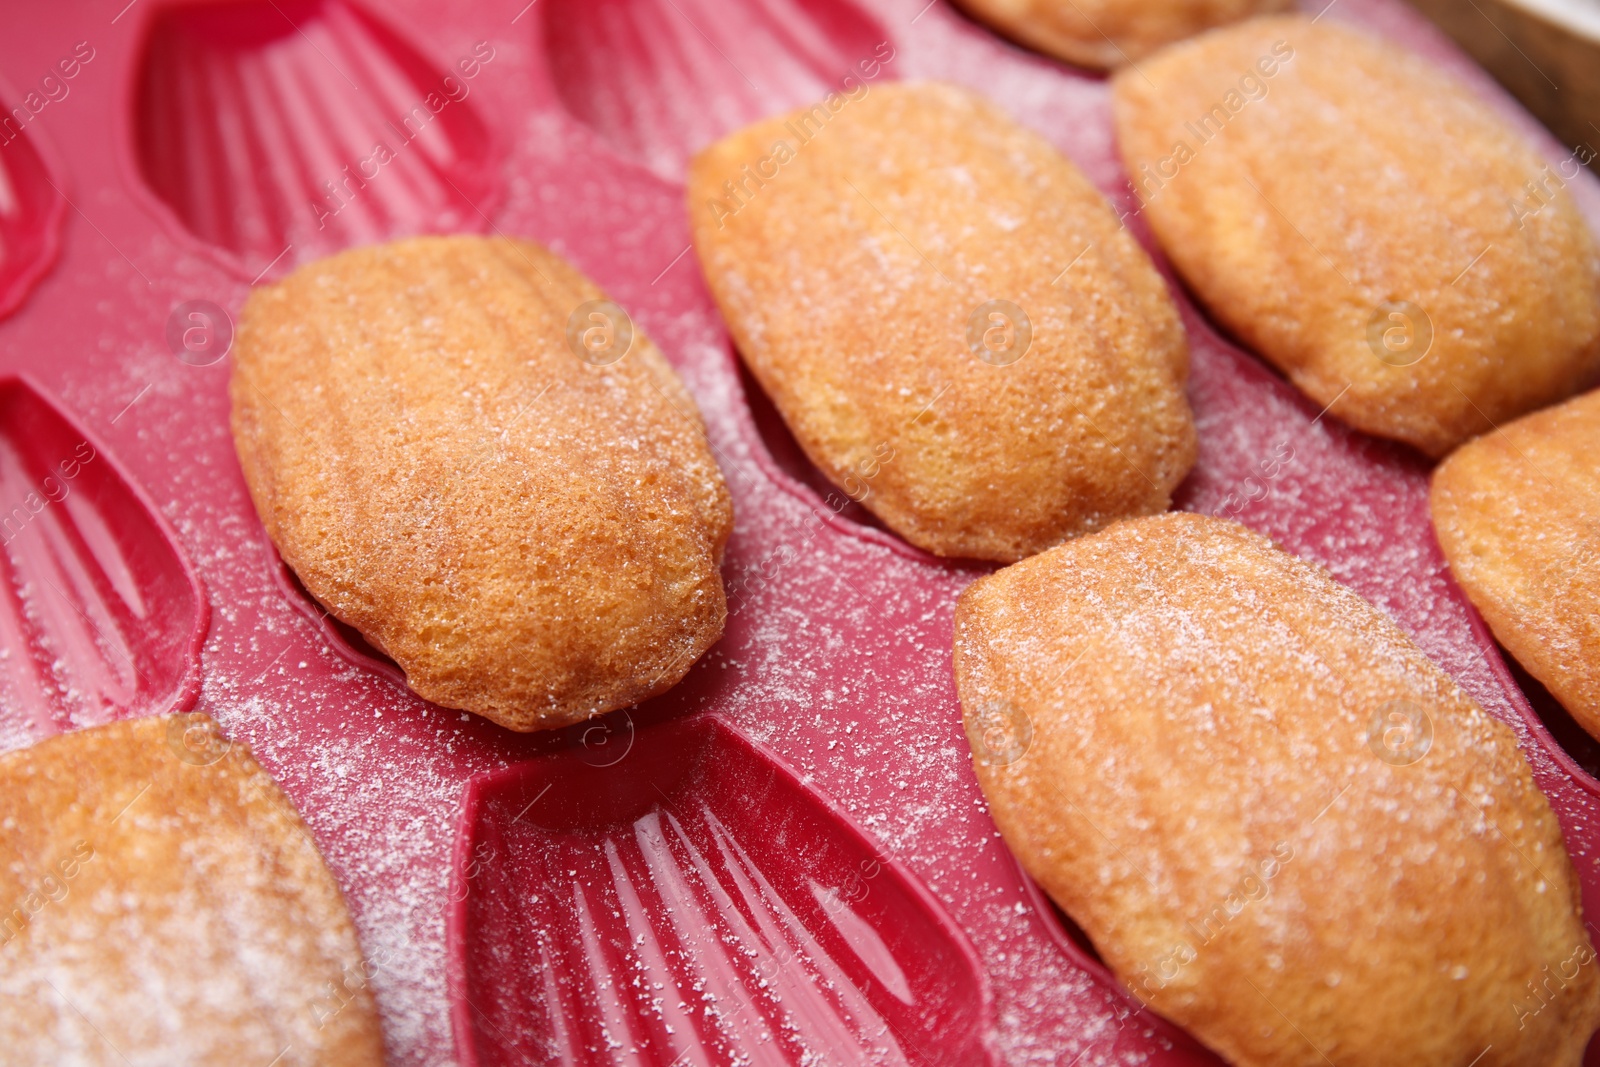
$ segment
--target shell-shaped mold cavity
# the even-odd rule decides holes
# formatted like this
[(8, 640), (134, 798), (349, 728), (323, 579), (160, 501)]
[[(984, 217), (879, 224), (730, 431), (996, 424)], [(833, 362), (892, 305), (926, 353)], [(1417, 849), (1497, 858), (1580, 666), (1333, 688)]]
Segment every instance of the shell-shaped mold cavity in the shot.
[(70, 729), (185, 708), (198, 691), (200, 647), (208, 620), (207, 602), (197, 578), (164, 523), (100, 445), (22, 379), (0, 379), (0, 750), (15, 748)]
[(468, 786), (458, 851), (450, 928), (458, 1057), (478, 1067), (529, 1063), (668, 1065), (993, 1064), (986, 1033), (990, 1008), (987, 988), (969, 944), (926, 889), (785, 768), (716, 719), (697, 717), (640, 729), (628, 751), (581, 746), (477, 777)]
[(23, 105), (0, 99), (0, 317), (19, 307), (34, 283), (51, 267), (57, 251), (60, 224), (66, 203), (26, 129), (32, 113)]
[(544, 45), (555, 90), (569, 112), (601, 135), (624, 156), (671, 182), (683, 181), (689, 157), (726, 133), (765, 117), (822, 100), (831, 89), (860, 93), (875, 79), (893, 76), (894, 45), (877, 23), (847, 0), (544, 0)]
[(141, 62), (135, 116), (135, 150), (144, 181), (192, 235), (228, 253), (252, 276), (270, 265), (275, 271), (347, 247), (417, 232), (480, 229), (496, 187), (491, 139), (470, 98), (471, 80), (439, 70), (376, 18), (341, 0), (244, 0), (169, 8), (153, 19)]

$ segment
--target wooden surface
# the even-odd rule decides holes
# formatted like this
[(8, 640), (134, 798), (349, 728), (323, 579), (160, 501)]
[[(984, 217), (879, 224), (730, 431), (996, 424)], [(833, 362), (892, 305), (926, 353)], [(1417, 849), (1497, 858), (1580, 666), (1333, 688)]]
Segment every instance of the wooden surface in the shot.
[(1573, 151), (1578, 161), (1592, 166), (1600, 147), (1600, 6), (1586, 0), (1410, 0), (1510, 90)]

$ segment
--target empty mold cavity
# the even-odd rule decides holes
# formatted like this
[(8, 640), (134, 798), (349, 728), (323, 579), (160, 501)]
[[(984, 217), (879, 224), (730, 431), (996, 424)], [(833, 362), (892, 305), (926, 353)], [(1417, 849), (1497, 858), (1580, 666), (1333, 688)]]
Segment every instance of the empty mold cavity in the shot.
[(59, 229), (66, 202), (51, 179), (44, 162), (25, 127), (16, 116), (30, 114), (24, 107), (11, 110), (0, 100), (0, 315), (6, 315), (20, 304), (35, 281), (51, 266), (57, 250)]
[(470, 1066), (542, 1063), (639, 1065), (992, 1064), (985, 1036), (990, 999), (969, 945), (928, 892), (794, 775), (715, 718), (697, 717), (640, 729), (628, 758), (597, 768), (582, 746), (472, 779), (466, 791), (450, 927), (458, 1056)]
[(468, 97), (468, 83), (445, 75), (376, 19), (342, 0), (248, 0), (167, 8), (152, 21), (138, 76), (134, 148), (146, 184), (193, 235), (233, 255), (249, 274), (407, 233), (477, 228), (494, 183), (490, 137)]
[(727, 133), (758, 120), (821, 100), (831, 89), (855, 87), (892, 70), (893, 46), (877, 23), (846, 0), (546, 0), (542, 5), (545, 49), (555, 90), (570, 113), (600, 134), (622, 154), (670, 181), (683, 181), (687, 162), (696, 151)]
[(0, 747), (9, 748), (78, 727), (179, 709), (191, 702), (198, 688), (199, 650), (207, 622), (207, 605), (199, 583), (164, 524), (102, 449), (24, 381), (0, 379), (0, 600)]

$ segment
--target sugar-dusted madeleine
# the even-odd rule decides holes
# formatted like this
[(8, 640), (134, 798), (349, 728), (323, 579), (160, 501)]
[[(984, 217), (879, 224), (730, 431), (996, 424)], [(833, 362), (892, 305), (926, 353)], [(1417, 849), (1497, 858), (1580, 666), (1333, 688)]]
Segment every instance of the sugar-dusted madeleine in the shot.
[(957, 0), (959, 6), (1001, 33), (1035, 49), (1087, 68), (1109, 69), (1137, 61), (1159, 47), (1253, 15), (1292, 8), (1292, 0)]
[(1581, 167), (1551, 168), (1474, 93), (1419, 57), (1332, 23), (1287, 16), (1250, 20), (1168, 48), (1114, 79), (1114, 114), (1121, 151), (1162, 247), (1214, 317), (1287, 376), (1317, 404), (1365, 432), (1404, 441), (1435, 457), (1496, 424), (1572, 394), (1600, 372), (1600, 271), (1595, 242), (1565, 185)]
[(672, 686), (720, 635), (726, 614), (719, 565), (732, 522), (730, 501), (691, 398), (659, 352), (589, 280), (551, 252), (531, 243), (472, 237), (421, 238), (354, 250), (302, 267), (282, 282), (252, 292), (241, 322), (231, 385), (234, 438), (247, 484), (270, 538), (312, 596), (399, 663), (413, 691), (441, 705), (472, 711), (517, 731), (557, 727), (645, 699)]
[(1127, 988), (1238, 1067), (1576, 1067), (1600, 1017), (1600, 969), (1580, 912), (1578, 883), (1557, 823), (1507, 727), (1489, 716), (1378, 610), (1316, 568), (1233, 522), (1179, 513), (1122, 522), (980, 579), (964, 592), (956, 613), (954, 668), (977, 774), (1003, 837), (1028, 871), (1082, 928)]
[(369, 978), (343, 896), (290, 801), (242, 745), (224, 739), (207, 716), (196, 714), (143, 718), (69, 733), (0, 757), (0, 956), (0, 1058), (9, 1064), (266, 1066), (289, 1067), (380, 1067), (384, 1051)]
[(694, 242), (708, 281), (744, 358), (811, 460), (837, 485), (913, 544), (941, 555), (1012, 561), (1123, 517), (1163, 510), (1195, 456), (1195, 431), (1184, 391), (1188, 355), (1181, 323), (1162, 279), (1096, 190), (1068, 160), (988, 103), (955, 87), (924, 83), (877, 86), (747, 128), (707, 148), (691, 165), (689, 195)]
[(1436, 534), (1453, 574), (1504, 647), (1557, 698), (1589, 733), (1600, 739), (1600, 479), (1600, 394), (1599, 390), (1512, 422), (1461, 447), (1435, 470), (1430, 506)]

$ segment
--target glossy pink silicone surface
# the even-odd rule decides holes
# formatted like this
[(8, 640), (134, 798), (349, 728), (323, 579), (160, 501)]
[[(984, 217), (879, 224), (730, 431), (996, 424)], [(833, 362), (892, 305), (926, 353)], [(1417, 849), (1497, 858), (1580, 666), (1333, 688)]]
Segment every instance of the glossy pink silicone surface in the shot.
[(450, 927), (451, 956), (463, 968), (454, 989), (459, 1058), (466, 1064), (610, 1063), (622, 1058), (643, 1064), (993, 1063), (985, 1046), (992, 1003), (977, 957), (932, 895), (813, 790), (714, 716), (697, 715), (639, 731), (629, 745), (582, 746), (476, 778), (466, 791), (460, 839), (468, 861), (458, 865)]
[[(739, 367), (690, 251), (681, 172), (691, 152), (734, 124), (805, 101), (839, 79), (944, 78), (984, 92), (1068, 153), (1124, 212), (1134, 207), (1111, 138), (1105, 83), (1005, 45), (940, 2), (921, 0), (571, 0), (175, 3), (115, 0), (106, 6), (19, 5), (0, 40), (0, 97), (13, 111), (0, 162), (0, 369), (31, 377), (0, 386), (0, 505), (26, 514), (6, 536), (2, 740), (9, 747), (99, 718), (164, 711), (195, 699), (253, 751), (298, 804), (351, 900), (394, 1063), (819, 1063), (1202, 1064), (1216, 1059), (1129, 999), (1024, 877), (998, 838), (972, 776), (949, 664), (954, 597), (983, 569), (916, 552), (826, 487)], [(698, 399), (738, 512), (724, 571), (731, 611), (726, 635), (677, 688), (649, 704), (549, 736), (520, 736), (410, 696), (395, 670), (321, 612), (284, 572), (246, 496), (228, 431), (226, 347), (251, 282), (354, 242), (461, 227), (541, 240), (586, 270), (661, 345)], [(1591, 914), (1600, 910), (1600, 785), (1551, 737), (1445, 570), (1426, 519), (1427, 464), (1410, 452), (1350, 433), (1212, 330), (1183, 296), (1202, 455), (1179, 506), (1236, 517), (1311, 558), (1384, 609), (1491, 712), (1512, 724), (1563, 825)], [(1554, 162), (1566, 155), (1402, 6), (1389, 0), (1341, 0), (1324, 17), (1362, 24), (1452, 67), (1534, 137)], [(1556, 731), (1593, 770), (1596, 750), (1548, 708)], [(1591, 220), (1600, 219), (1600, 193), (1587, 175), (1572, 187)]]
[[(450, 69), (439, 70), (370, 13), (337, 0), (286, 0), (270, 3), (187, 4), (165, 8), (151, 20), (135, 86), (133, 142), (142, 182), (195, 238), (253, 277), (267, 264), (275, 271), (348, 247), (418, 230), (481, 229), (498, 184), (491, 168), (490, 135)], [(430, 92), (447, 105), (436, 110), (426, 102)]]
[(0, 499), (7, 503), (0, 522), (0, 571), (5, 576), (0, 599), (0, 648), (4, 649), (0, 679), (0, 735), (8, 749), (67, 730), (104, 723), (127, 716), (182, 710), (192, 702), (199, 687), (200, 648), (209, 611), (204, 592), (166, 526), (96, 438), (75, 425), (25, 379), (0, 377)]
[[(14, 120), (8, 127), (0, 117), (0, 316), (9, 313), (22, 302), (33, 282), (51, 266), (57, 251), (60, 226), (67, 204), (35, 142)], [(18, 95), (6, 89), (0, 81), (0, 109), (9, 112), (16, 107), (25, 107)]]

